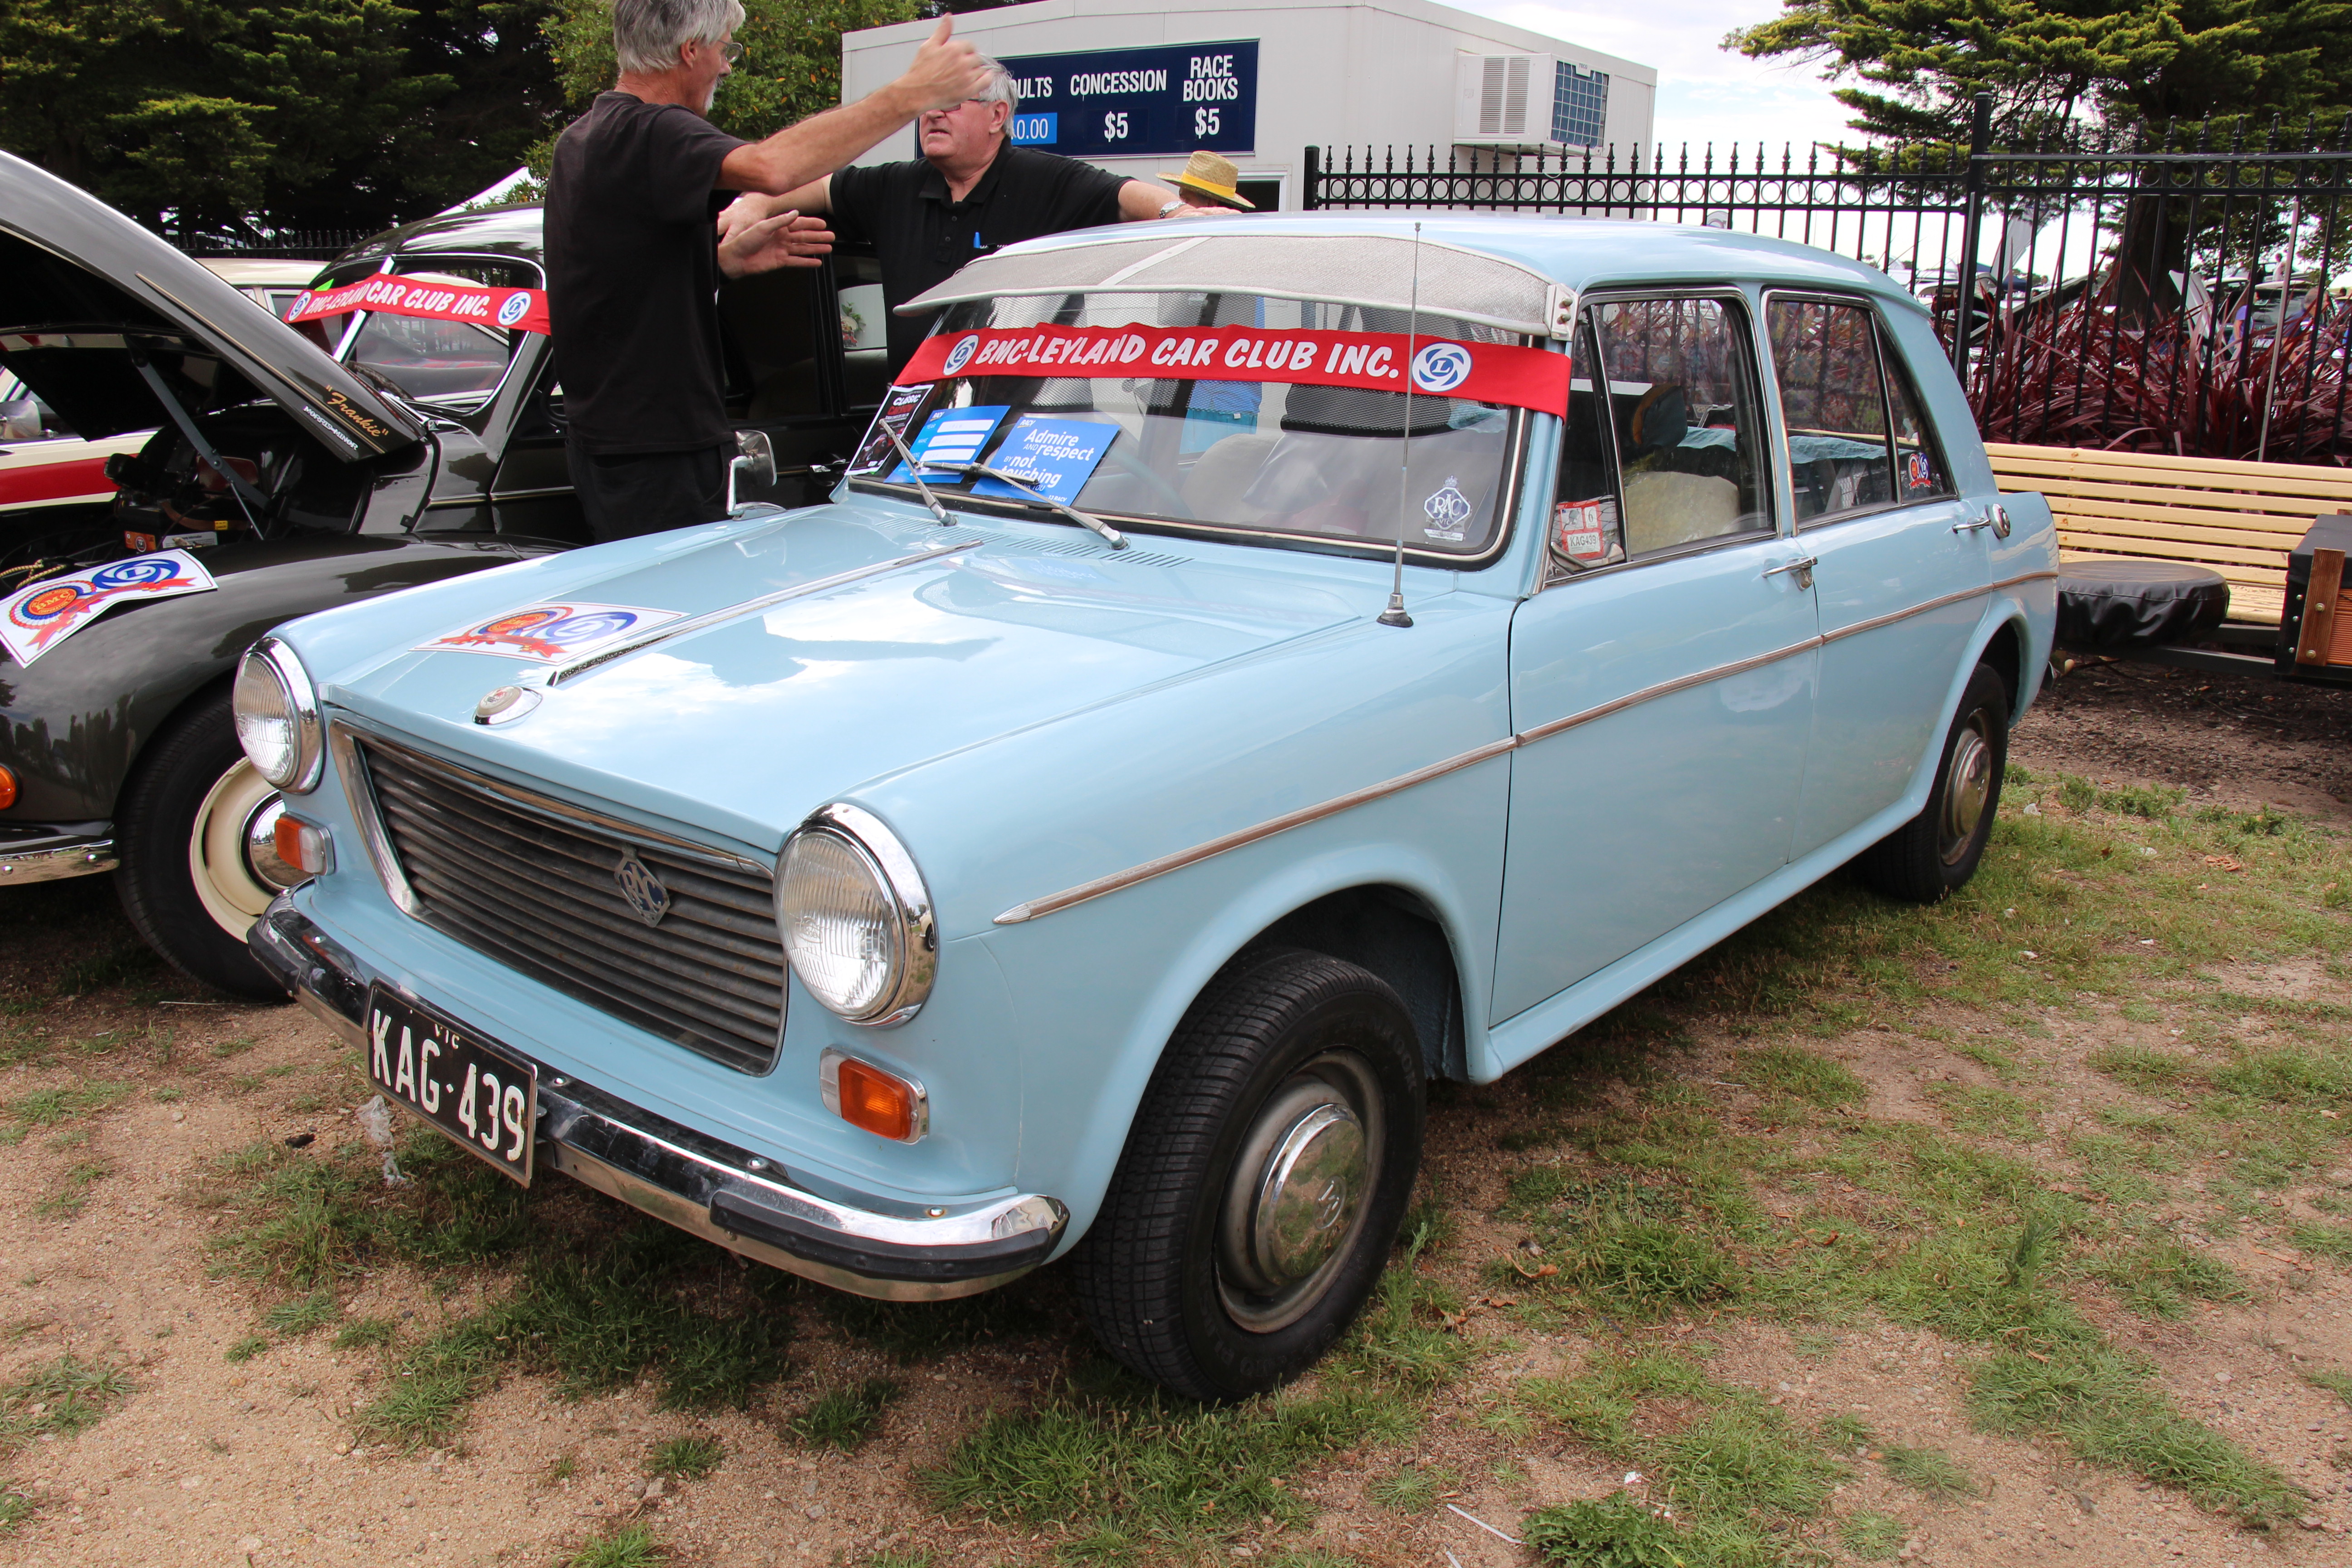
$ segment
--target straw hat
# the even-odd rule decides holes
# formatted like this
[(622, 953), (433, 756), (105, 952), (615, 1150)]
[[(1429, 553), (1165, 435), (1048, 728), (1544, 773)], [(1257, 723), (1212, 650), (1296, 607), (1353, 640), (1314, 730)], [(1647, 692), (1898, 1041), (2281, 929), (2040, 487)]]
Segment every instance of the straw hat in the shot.
[(1231, 161), (1208, 151), (1195, 151), (1191, 154), (1184, 171), (1161, 175), (1176, 184), (1207, 195), (1225, 205), (1244, 210), (1255, 210), (1254, 204), (1240, 195), (1236, 187), (1238, 170)]

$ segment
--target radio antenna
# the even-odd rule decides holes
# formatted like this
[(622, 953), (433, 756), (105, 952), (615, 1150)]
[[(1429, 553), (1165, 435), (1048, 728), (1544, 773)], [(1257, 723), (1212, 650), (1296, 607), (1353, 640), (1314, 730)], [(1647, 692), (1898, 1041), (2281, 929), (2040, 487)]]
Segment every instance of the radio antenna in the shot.
[(1391, 595), (1388, 605), (1377, 618), (1379, 625), (1409, 628), (1414, 624), (1404, 605), (1402, 591), (1402, 555), (1410, 501), (1409, 476), (1414, 388), (1413, 359), (1417, 342), (1418, 265), (1422, 224), (1416, 220), (1413, 226), (1408, 337), (1405, 352), (1404, 377), (1406, 382), (1401, 444), (1400, 509), (1394, 558)]

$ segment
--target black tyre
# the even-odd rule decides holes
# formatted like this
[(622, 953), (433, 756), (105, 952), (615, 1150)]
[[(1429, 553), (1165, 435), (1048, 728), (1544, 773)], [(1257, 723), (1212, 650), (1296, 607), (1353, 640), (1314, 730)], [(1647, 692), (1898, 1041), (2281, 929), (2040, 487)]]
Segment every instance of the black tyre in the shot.
[(271, 897), (299, 877), (278, 861), (270, 844), (279, 796), (247, 763), (236, 740), (227, 688), (192, 701), (146, 749), (123, 793), (114, 825), (121, 865), (115, 879), (124, 910), (142, 937), (173, 966), (201, 983), (238, 997), (283, 1001), (287, 993), (251, 958), (245, 935)]
[(1969, 880), (1979, 862), (1995, 819), (2005, 767), (2011, 697), (2005, 680), (1990, 666), (1979, 664), (1973, 671), (1940, 752), (1935, 784), (1921, 815), (1856, 858), (1853, 868), (1863, 883), (1889, 897), (1921, 903), (1937, 902)]
[(1141, 1103), (1101, 1212), (1072, 1260), (1077, 1299), (1098, 1339), (1123, 1364), (1187, 1397), (1207, 1401), (1240, 1398), (1278, 1385), (1308, 1369), (1354, 1319), (1377, 1284), (1419, 1169), (1426, 1103), (1417, 1035), (1401, 1002), (1389, 985), (1360, 967), (1319, 953), (1276, 949), (1236, 960), (1196, 1001), (1170, 1043)]

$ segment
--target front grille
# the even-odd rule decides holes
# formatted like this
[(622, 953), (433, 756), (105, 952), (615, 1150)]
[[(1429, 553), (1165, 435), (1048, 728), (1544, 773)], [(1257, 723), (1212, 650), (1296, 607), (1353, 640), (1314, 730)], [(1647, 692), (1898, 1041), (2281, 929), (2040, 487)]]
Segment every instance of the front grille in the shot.
[[(483, 779), (404, 747), (356, 736), (382, 823), (422, 920), (478, 951), (636, 1026), (746, 1073), (765, 1073), (775, 1062), (782, 1022), (783, 963), (769, 873), (540, 810)], [(657, 926), (646, 927), (623, 896), (614, 872), (629, 847), (667, 889), (671, 904)]]

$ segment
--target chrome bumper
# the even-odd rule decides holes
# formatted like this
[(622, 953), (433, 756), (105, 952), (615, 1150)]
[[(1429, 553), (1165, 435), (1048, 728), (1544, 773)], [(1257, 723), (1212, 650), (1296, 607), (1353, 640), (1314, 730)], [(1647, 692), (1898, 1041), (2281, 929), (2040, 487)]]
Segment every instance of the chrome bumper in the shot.
[[(656, 1217), (750, 1258), (857, 1295), (893, 1300), (934, 1300), (972, 1295), (1008, 1282), (1037, 1267), (1051, 1254), (1067, 1224), (1067, 1209), (1055, 1198), (1030, 1194), (972, 1205), (885, 1212), (828, 1199), (793, 1181), (774, 1163), (542, 1068), (538, 1080), (540, 1161)], [(365, 1048), (363, 1022), (372, 975), (352, 955), (280, 896), (254, 925), (247, 942), (257, 960), (310, 1011), (356, 1048)]]
[(0, 887), (24, 885), (112, 871), (120, 861), (108, 824), (92, 824), (98, 832), (59, 831), (25, 838), (0, 839)]

